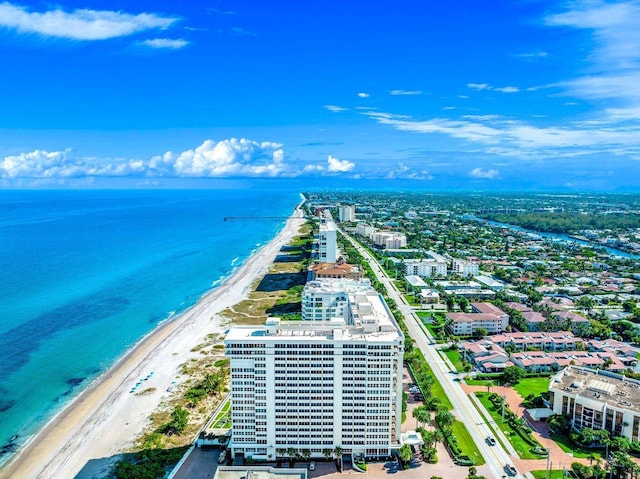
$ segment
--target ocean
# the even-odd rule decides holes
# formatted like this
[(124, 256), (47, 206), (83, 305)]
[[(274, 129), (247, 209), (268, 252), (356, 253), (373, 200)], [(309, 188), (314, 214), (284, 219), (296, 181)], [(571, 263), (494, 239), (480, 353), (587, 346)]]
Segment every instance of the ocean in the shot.
[[(0, 191), (0, 406), (0, 465), (54, 415), (138, 341), (158, 325), (192, 306), (203, 294), (222, 282), (256, 250), (275, 236), (300, 200), (299, 192), (292, 187), (268, 188), (263, 184), (242, 182), (232, 189), (164, 190)], [(225, 217), (245, 217), (226, 222)]]

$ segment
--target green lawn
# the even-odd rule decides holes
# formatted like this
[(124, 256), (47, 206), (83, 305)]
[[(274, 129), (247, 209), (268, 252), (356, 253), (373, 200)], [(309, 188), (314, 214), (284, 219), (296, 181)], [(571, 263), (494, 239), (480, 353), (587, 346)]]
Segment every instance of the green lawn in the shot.
[(486, 464), (484, 459), (463, 423), (458, 420), (456, 420), (451, 429), (463, 454), (465, 454), (472, 458), (476, 466)]
[(527, 443), (517, 432), (513, 431), (506, 421), (502, 421), (501, 412), (495, 410), (494, 406), (488, 398), (489, 393), (479, 392), (475, 392), (476, 395), (493, 420), (495, 425), (501, 429), (518, 454), (523, 459), (540, 459), (541, 457), (531, 452), (532, 446)]
[(533, 393), (536, 397), (543, 392), (548, 391), (550, 380), (551, 379), (542, 377), (540, 378), (523, 378), (515, 385), (513, 387), (520, 395), (524, 399), (528, 395)]
[(495, 381), (491, 380), (481, 380), (468, 378), (464, 378), (467, 385), (478, 386), (485, 386), (489, 385), (493, 386)]
[[(547, 477), (547, 471), (545, 470), (534, 470), (529, 472), (533, 475), (535, 479), (546, 479)], [(562, 470), (550, 470), (549, 479), (563, 479), (564, 477), (564, 471)]]
[(563, 434), (556, 433), (552, 433), (551, 437), (559, 446), (564, 452), (570, 453), (577, 458), (588, 458), (592, 453), (595, 458), (602, 458), (602, 452), (595, 449), (590, 449), (582, 447), (576, 444), (567, 436)]
[(441, 400), (441, 404), (449, 410), (453, 409), (453, 406), (441, 385), (437, 379), (435, 375), (428, 364), (425, 359), (424, 366), (427, 369), (434, 380), (431, 389), (431, 394)]
[(460, 372), (463, 372), (463, 364), (460, 352), (456, 350), (449, 350), (447, 351), (443, 351), (443, 352), (449, 359), (453, 365), (456, 370)]

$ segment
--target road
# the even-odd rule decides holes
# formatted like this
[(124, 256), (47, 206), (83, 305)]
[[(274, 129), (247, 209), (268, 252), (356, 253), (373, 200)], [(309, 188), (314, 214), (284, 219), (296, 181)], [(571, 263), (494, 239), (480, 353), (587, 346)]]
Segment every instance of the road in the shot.
[[(344, 235), (368, 262), (379, 280), (385, 287), (390, 298), (394, 300), (405, 318), (405, 323), (409, 332), (417, 347), (421, 350), (424, 356), (454, 407), (453, 414), (464, 423), (482, 455), (485, 459), (493, 477), (500, 477), (505, 475), (504, 464), (513, 464), (508, 454), (498, 442), (495, 446), (488, 445), (485, 438), (494, 434), (461, 388), (453, 380), (453, 376), (448, 367), (443, 361), (434, 345), (434, 341), (429, 332), (421, 327), (420, 320), (392, 281), (386, 274), (374, 257), (347, 234), (342, 231), (340, 232)], [(522, 477), (519, 471), (517, 477)]]

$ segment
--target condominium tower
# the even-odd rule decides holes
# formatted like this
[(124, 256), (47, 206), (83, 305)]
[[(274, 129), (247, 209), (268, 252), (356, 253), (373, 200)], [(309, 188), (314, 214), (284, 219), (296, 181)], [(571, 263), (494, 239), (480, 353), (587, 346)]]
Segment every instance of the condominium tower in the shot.
[(225, 340), (226, 355), (230, 358), (233, 432), (230, 447), (233, 455), (269, 460), (288, 455), (284, 452), (292, 448), (298, 453), (308, 450), (312, 457), (322, 457), (339, 445), (345, 454), (363, 455), (369, 457), (385, 457), (400, 446), (402, 403), (402, 366), (404, 337), (382, 297), (369, 286), (349, 287), (348, 281), (323, 280), (342, 283), (344, 287), (328, 288), (341, 298), (344, 308), (330, 315), (320, 315), (321, 320), (303, 321), (282, 321), (278, 318), (269, 318), (263, 326), (238, 326), (231, 328)]

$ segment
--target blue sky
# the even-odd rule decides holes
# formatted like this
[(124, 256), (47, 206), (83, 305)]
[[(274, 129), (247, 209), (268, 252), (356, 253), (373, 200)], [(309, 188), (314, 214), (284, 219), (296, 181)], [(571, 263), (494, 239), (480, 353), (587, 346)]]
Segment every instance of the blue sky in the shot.
[(358, 185), (369, 180), (435, 188), (611, 190), (639, 190), (640, 174), (640, 2), (514, 0), (486, 2), (364, 1), (202, 1), (198, 2), (61, 0), (56, 2), (0, 2), (0, 187), (114, 186), (180, 186), (202, 184), (202, 179), (236, 177), (297, 178), (304, 182)]

